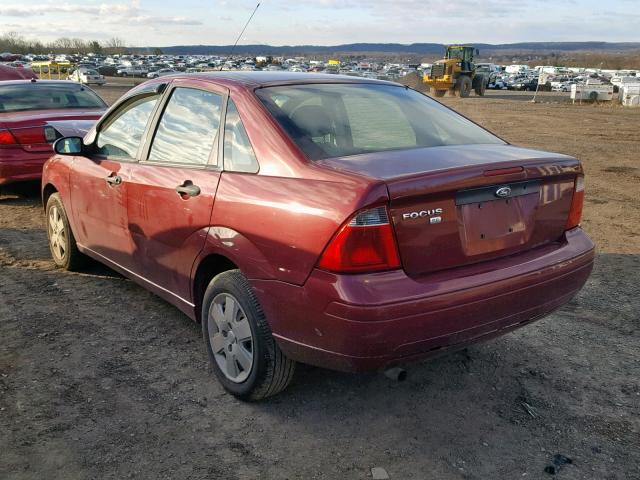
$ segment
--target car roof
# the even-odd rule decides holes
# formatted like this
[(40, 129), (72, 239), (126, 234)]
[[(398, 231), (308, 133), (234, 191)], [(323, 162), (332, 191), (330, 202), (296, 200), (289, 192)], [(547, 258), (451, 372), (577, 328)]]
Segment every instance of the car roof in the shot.
[[(369, 84), (373, 83), (391, 85), (400, 85), (393, 82), (352, 76), (328, 74), (284, 71), (280, 72), (270, 71), (221, 71), (219, 72), (207, 72), (195, 73), (183, 75), (188, 78), (200, 78), (214, 82), (219, 81), (226, 84), (232, 84), (255, 88), (279, 85), (304, 84), (307, 83), (350, 83), (354, 84), (363, 83)], [(178, 78), (182, 75), (178, 75), (173, 78)]]

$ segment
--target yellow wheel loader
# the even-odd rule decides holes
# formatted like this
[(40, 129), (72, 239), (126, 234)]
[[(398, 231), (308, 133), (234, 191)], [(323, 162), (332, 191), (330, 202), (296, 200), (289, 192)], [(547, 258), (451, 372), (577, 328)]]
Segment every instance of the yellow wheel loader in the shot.
[(424, 74), (423, 81), (429, 88), (436, 98), (444, 96), (447, 92), (463, 98), (468, 97), (472, 89), (479, 95), (484, 95), (488, 81), (482, 74), (476, 72), (476, 68), (473, 62), (474, 53), (479, 54), (478, 50), (471, 46), (452, 45), (447, 47), (444, 58), (433, 64), (428, 72)]

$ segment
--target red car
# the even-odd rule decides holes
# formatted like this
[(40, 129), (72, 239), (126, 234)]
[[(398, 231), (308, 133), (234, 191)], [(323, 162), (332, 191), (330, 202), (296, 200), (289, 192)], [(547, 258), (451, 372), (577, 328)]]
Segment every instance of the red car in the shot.
[(84, 135), (102, 115), (107, 107), (100, 97), (87, 87), (67, 81), (17, 80), (0, 82), (0, 185), (22, 181), (40, 179), (44, 162), (53, 154), (52, 145), (57, 138), (72, 135)]
[(579, 226), (583, 201), (583, 173), (580, 162), (569, 156), (514, 147), (425, 95), (393, 83), (339, 76), (261, 72), (218, 73), (162, 77), (138, 86), (113, 106), (85, 137), (58, 139), (55, 156), (46, 163), (42, 182), (50, 246), (55, 264), (66, 269), (79, 269), (86, 255), (103, 262), (164, 298), (200, 323), (215, 375), (229, 392), (246, 399), (259, 399), (279, 392), (289, 384), (297, 361), (345, 371), (383, 370), (499, 335), (547, 315), (571, 299), (588, 279), (594, 260), (594, 245)]

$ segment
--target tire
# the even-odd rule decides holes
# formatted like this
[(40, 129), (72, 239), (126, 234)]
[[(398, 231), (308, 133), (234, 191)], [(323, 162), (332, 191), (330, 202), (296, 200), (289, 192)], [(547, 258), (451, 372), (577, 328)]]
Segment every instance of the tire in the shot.
[(265, 316), (252, 288), (240, 270), (231, 270), (222, 273), (213, 278), (206, 289), (203, 300), (201, 316), (203, 337), (213, 370), (217, 378), (227, 391), (242, 400), (255, 401), (275, 395), (285, 389), (290, 383), (294, 374), (296, 363), (285, 356), (276, 344)]
[(471, 90), (472, 84), (471, 80), (467, 75), (463, 75), (458, 78), (456, 84), (455, 91), (457, 96), (461, 98), (468, 98)]
[(434, 90), (434, 96), (439, 98), (444, 97), (447, 91), (448, 90)]
[(82, 269), (86, 264), (88, 258), (78, 250), (74, 235), (71, 230), (65, 208), (60, 197), (59, 193), (55, 192), (48, 199), (46, 207), (46, 222), (49, 247), (53, 261), (57, 267), (70, 271), (76, 271)]
[(480, 96), (484, 96), (485, 95), (486, 87), (486, 83), (485, 85), (484, 81), (481, 81), (479, 85), (475, 89), (475, 91), (476, 95)]

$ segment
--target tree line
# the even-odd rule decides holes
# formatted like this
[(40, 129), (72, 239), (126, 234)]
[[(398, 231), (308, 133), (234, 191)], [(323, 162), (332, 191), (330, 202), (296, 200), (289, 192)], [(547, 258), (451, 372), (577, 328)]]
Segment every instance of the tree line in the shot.
[(123, 54), (127, 53), (131, 50), (122, 39), (115, 37), (102, 42), (94, 40), (85, 40), (78, 38), (61, 37), (51, 42), (42, 42), (38, 40), (27, 39), (15, 32), (12, 32), (0, 35), (0, 53), (4, 52), (8, 52), (16, 54), (47, 54), (51, 53), (60, 54)]

